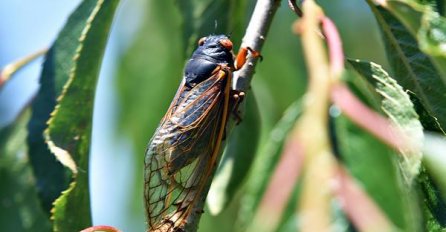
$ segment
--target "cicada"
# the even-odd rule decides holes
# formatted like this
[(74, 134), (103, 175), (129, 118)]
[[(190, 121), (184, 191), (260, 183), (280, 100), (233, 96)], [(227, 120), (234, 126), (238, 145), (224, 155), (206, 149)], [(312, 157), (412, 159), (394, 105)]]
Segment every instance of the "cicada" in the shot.
[(235, 112), (243, 93), (235, 91), (231, 87), (233, 72), (241, 68), (246, 61), (249, 53), (254, 57), (260, 57), (259, 53), (249, 48), (241, 48), (236, 58), (232, 52), (233, 44), (226, 35), (210, 35), (199, 40), (198, 45), (191, 58), (186, 64), (182, 81), (176, 95), (147, 147), (145, 159), (145, 182), (144, 195), (149, 227), (149, 231), (183, 231), (188, 217), (192, 213), (199, 197), (203, 193), (217, 163), (221, 145), (224, 138), (226, 125), (231, 112)]

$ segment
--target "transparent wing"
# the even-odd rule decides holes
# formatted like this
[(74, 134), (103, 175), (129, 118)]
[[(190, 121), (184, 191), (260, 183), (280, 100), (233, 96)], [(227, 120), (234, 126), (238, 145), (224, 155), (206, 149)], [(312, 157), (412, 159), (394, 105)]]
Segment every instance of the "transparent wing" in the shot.
[(171, 225), (172, 229), (183, 224), (183, 220), (191, 210), (199, 192), (207, 181), (209, 170), (214, 166), (212, 157), (215, 153), (217, 141), (221, 139), (218, 135), (221, 135), (223, 115), (225, 111), (225, 89), (229, 83), (224, 71), (220, 71), (191, 89), (183, 85), (178, 92), (176, 97), (155, 133), (146, 151), (145, 164), (145, 199), (150, 229), (155, 230)]

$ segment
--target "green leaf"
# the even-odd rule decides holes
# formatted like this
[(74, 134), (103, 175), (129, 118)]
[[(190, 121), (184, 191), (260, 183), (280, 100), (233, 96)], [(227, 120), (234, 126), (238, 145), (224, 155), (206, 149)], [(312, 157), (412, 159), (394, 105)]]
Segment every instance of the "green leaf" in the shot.
[(46, 213), (42, 210), (41, 205), (38, 199), (32, 170), (29, 163), (26, 145), (26, 125), (30, 116), (29, 112), (25, 111), (14, 123), (0, 130), (0, 223), (0, 231), (7, 231), (40, 232), (50, 231), (50, 222)]
[[(446, 108), (442, 106), (446, 105), (446, 86), (439, 72), (429, 57), (421, 51), (417, 44), (417, 40), (404, 25), (388, 12), (382, 8), (376, 7), (368, 1), (381, 29), (384, 42), (386, 46), (386, 50), (389, 61), (393, 70), (393, 76), (404, 88), (409, 90), (416, 95), (423, 107), (430, 117), (434, 117), (443, 128), (446, 127)], [(422, 120), (429, 120), (422, 114)]]
[(394, 225), (398, 227), (401, 231), (420, 231), (419, 219), (417, 213), (417, 204), (416, 199), (411, 194), (411, 190), (404, 184), (402, 179), (399, 174), (396, 160), (397, 156), (393, 151), (365, 131), (359, 128), (343, 116), (336, 118), (335, 124), (336, 132), (339, 143), (339, 151), (343, 162), (350, 172), (382, 210)]
[[(45, 131), (45, 139), (50, 149), (61, 163), (69, 167), (75, 180), (70, 186), (56, 201), (53, 209), (54, 231), (78, 231), (91, 225), (90, 207), (88, 185), (88, 164), (92, 122), (93, 104), (96, 84), (105, 47), (114, 13), (119, 1), (115, 0), (107, 1), (99, 0), (97, 1), (83, 1), (72, 15), (47, 56), (41, 78), (41, 87), (33, 107), (33, 117), (30, 123), (30, 129), (39, 139), (31, 142), (33, 149), (38, 149), (41, 155), (50, 155), (41, 143), (40, 134), (45, 126), (43, 122), (47, 119), (49, 113), (54, 107), (56, 96), (58, 96), (58, 103), (49, 122), (49, 126)], [(62, 171), (58, 168), (57, 178), (54, 184), (61, 182), (65, 183), (71, 178), (67, 175), (63, 175)], [(52, 170), (55, 162), (53, 161), (41, 168)], [(48, 181), (49, 185), (54, 183)]]
[(416, 111), (419, 116), (421, 122), (424, 129), (424, 130), (429, 131), (433, 131), (441, 133), (445, 135), (446, 135), (446, 133), (441, 126), (437, 119), (431, 115), (427, 111), (424, 107), (420, 100), (413, 92), (407, 91), (410, 97)]
[(216, 215), (226, 208), (231, 201), (243, 182), (249, 171), (255, 156), (259, 140), (260, 132), (260, 121), (258, 108), (254, 93), (252, 92), (247, 95), (245, 115), (239, 125), (235, 127), (229, 138), (221, 161), (215, 175), (210, 189), (208, 194), (207, 201), (211, 214)]
[(425, 226), (425, 231), (439, 231), (446, 230), (446, 214), (444, 213), (446, 210), (446, 205), (442, 197), (438, 187), (432, 180), (432, 176), (428, 174), (424, 168), (418, 178), (420, 185), (420, 194), (423, 198), (423, 206)]
[(30, 153), (30, 159), (36, 179), (38, 192), (44, 209), (49, 213), (52, 207), (53, 202), (68, 185), (71, 175), (51, 153), (43, 137), (43, 132), (46, 128), (51, 113), (54, 109), (56, 105), (56, 99), (61, 93), (64, 85), (68, 81), (71, 69), (74, 64), (73, 56), (75, 56), (79, 38), (96, 3), (91, 1), (80, 5), (77, 10), (72, 13), (56, 40), (46, 55), (40, 79), (40, 88), (32, 104), (32, 115), (28, 127), (29, 134), (27, 140)]
[(420, 168), (422, 155), (421, 150), (423, 138), (423, 129), (413, 105), (408, 94), (398, 84), (380, 65), (370, 62), (356, 60), (354, 61), (350, 60), (349, 62), (357, 72), (371, 83), (382, 97), (382, 103), (381, 108), (399, 129), (407, 135), (411, 145), (418, 150), (414, 151), (401, 151), (400, 162), (401, 169), (408, 184), (410, 185), (418, 173)]
[(402, 23), (403, 23), (408, 30), (416, 39), (421, 50), (426, 54), (427, 54), (437, 69), (441, 73), (441, 77), (444, 83), (446, 83), (446, 19), (442, 17), (436, 12), (433, 9), (429, 4), (423, 4), (415, 0), (392, 0), (387, 2), (386, 8)]
[(296, 101), (287, 109), (282, 118), (276, 125), (269, 135), (267, 142), (260, 147), (255, 159), (247, 180), (246, 192), (244, 194), (241, 200), (243, 203), (240, 208), (237, 224), (237, 228), (244, 228), (251, 223), (257, 208), (262, 198), (268, 184), (269, 180), (275, 169), (275, 167), (282, 151), (284, 142), (287, 137), (289, 132), (293, 127), (297, 119), (301, 113), (301, 101)]

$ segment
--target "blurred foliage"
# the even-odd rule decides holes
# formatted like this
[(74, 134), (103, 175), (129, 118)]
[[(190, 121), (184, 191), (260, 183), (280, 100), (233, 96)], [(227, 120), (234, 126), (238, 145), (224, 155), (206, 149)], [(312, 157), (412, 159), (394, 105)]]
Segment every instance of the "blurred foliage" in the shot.
[(16, 121), (4, 128), (0, 129), (0, 216), (0, 227), (2, 231), (41, 231), (43, 232), (51, 230), (49, 219), (46, 213), (42, 210), (41, 205), (37, 196), (36, 184), (29, 162), (29, 158), (27, 154), (26, 141), (26, 125), (30, 115), (28, 110), (16, 119)]
[[(54, 231), (75, 231), (90, 226), (90, 207), (87, 182), (89, 149), (91, 141), (92, 107), (100, 65), (118, 0), (108, 1), (101, 0), (91, 1), (84, 0), (71, 15), (46, 56), (40, 81), (40, 88), (32, 103), (30, 120), (26, 114), (7, 127), (0, 129), (0, 210), (0, 231), (50, 231), (51, 223), (55, 222)], [(399, 127), (411, 132), (412, 136), (422, 140), (421, 127), (444, 134), (446, 87), (445, 34), (446, 22), (444, 1), (393, 0), (386, 8), (376, 6), (370, 1), (318, 1), (339, 28), (347, 57), (373, 61), (351, 61), (350, 67), (361, 75), (348, 74), (343, 80), (356, 95), (369, 107), (393, 120)], [(227, 138), (227, 146), (198, 231), (244, 231), (252, 222), (282, 152), (282, 147), (302, 111), (301, 102), (307, 86), (307, 73), (299, 37), (292, 34), (290, 28), (296, 17), (284, 2), (275, 16), (262, 51), (264, 61), (258, 64), (250, 92), (244, 102), (245, 112), (242, 123)], [(142, 207), (143, 169), (144, 149), (168, 107), (182, 78), (183, 66), (195, 47), (198, 38), (211, 34), (230, 34), (236, 51), (240, 43), (255, 3), (255, 0), (144, 1), (138, 32), (130, 36), (129, 46), (116, 57), (116, 91), (118, 111), (117, 137), (132, 141), (132, 149), (128, 152), (134, 159), (132, 187), (122, 191), (130, 191), (129, 201), (134, 209)], [(402, 156), (339, 112), (332, 119), (332, 145), (338, 159), (396, 227), (402, 231), (441, 231), (446, 229), (444, 181), (440, 178), (442, 171), (441, 156), (432, 156), (431, 149), (421, 162), (421, 156)], [(278, 231), (295, 231), (299, 216), (295, 211), (299, 201), (300, 182), (298, 182), (282, 218)], [(354, 227), (334, 201), (332, 209), (333, 222), (340, 231), (353, 231)], [(56, 202), (53, 222), (48, 221), (53, 201), (69, 186), (73, 174), (61, 165), (76, 162), (78, 182), (73, 182), (65, 196)], [(53, 151), (58, 151), (60, 163), (51, 152), (45, 139), (54, 142), (57, 148), (49, 144)], [(64, 150), (73, 156), (68, 159), (61, 159)], [(440, 144), (445, 144), (443, 135), (438, 135)], [(399, 166), (398, 160), (407, 158), (404, 164)], [(51, 125), (46, 123), (52, 117)]]
[(248, 174), (255, 158), (259, 140), (260, 132), (260, 120), (259, 116), (258, 103), (256, 102), (254, 93), (249, 92), (245, 101), (239, 108), (246, 107), (242, 112), (246, 112), (242, 117), (242, 121), (236, 126), (229, 136), (228, 143), (222, 156), (221, 161), (214, 177), (207, 199), (209, 210), (214, 215), (218, 214), (223, 210), (224, 210), (233, 199), (236, 192), (244, 182), (245, 178)]

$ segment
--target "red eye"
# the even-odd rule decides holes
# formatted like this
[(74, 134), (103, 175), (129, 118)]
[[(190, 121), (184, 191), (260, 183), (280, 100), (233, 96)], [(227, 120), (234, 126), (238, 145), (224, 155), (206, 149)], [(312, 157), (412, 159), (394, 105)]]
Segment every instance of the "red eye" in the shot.
[(219, 41), (221, 45), (227, 49), (228, 50), (232, 50), (233, 45), (231, 41), (228, 39), (223, 39)]
[(203, 37), (199, 39), (198, 44), (200, 46), (202, 46), (207, 38), (208, 37)]

